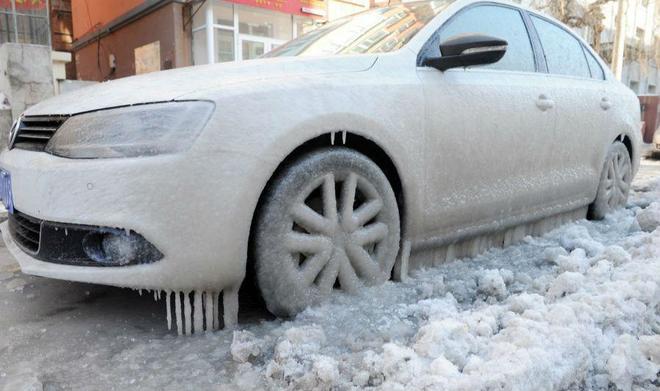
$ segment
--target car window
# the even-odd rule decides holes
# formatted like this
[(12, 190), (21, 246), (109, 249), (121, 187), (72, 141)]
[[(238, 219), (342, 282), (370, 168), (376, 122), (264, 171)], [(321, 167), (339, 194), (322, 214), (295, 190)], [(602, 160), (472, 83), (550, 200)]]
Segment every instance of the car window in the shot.
[(549, 72), (555, 74), (576, 76), (589, 78), (591, 76), (585, 55), (580, 42), (564, 29), (553, 23), (532, 15), (532, 19), (540, 39)]
[(601, 80), (606, 79), (602, 68), (599, 63), (593, 55), (588, 49), (584, 48), (583, 49), (587, 58), (588, 65), (591, 73), (591, 77), (595, 79), (599, 79)]
[(469, 8), (459, 13), (449, 20), (440, 30), (440, 42), (460, 34), (473, 33), (480, 33), (506, 40), (508, 44), (506, 54), (498, 63), (482, 66), (489, 68), (496, 69), (531, 72), (535, 71), (534, 55), (529, 36), (520, 12), (514, 8), (486, 5)]

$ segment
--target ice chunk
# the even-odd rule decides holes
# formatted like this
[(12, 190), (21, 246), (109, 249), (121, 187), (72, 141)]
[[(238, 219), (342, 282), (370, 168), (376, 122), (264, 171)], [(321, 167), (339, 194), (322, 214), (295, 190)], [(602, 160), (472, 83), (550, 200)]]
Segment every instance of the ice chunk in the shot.
[(650, 232), (654, 231), (660, 224), (660, 202), (653, 202), (647, 207), (637, 212), (636, 218), (639, 225), (641, 229), (645, 231)]
[(506, 296), (507, 290), (506, 285), (502, 276), (498, 270), (485, 270), (480, 273), (478, 280), (478, 291), (488, 296), (492, 296), (498, 298), (502, 298)]
[(242, 363), (247, 362), (250, 357), (257, 357), (261, 352), (260, 345), (261, 341), (256, 338), (254, 334), (248, 331), (233, 331), (233, 338), (231, 346), (231, 352), (233, 360)]
[[(624, 334), (617, 339), (613, 350), (607, 362), (607, 370), (611, 380), (620, 390), (627, 391), (632, 390), (633, 384), (642, 384), (648, 381), (658, 381), (657, 377), (660, 370), (660, 366), (658, 362), (654, 362), (645, 354), (640, 347), (640, 341), (636, 338), (628, 334)], [(647, 337), (644, 341), (644, 347), (647, 352), (656, 354), (656, 359), (660, 343), (660, 336)]]
[(555, 299), (577, 292), (583, 284), (585, 277), (581, 273), (573, 272), (564, 272), (552, 282), (548, 290), (547, 295), (548, 298)]

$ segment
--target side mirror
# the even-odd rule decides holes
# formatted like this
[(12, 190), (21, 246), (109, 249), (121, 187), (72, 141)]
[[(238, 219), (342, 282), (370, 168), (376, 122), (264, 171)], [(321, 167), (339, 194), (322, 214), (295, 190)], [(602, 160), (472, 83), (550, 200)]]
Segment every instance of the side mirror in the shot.
[(442, 71), (452, 68), (461, 67), (465, 67), (473, 65), (482, 65), (495, 63), (501, 59), (506, 52), (508, 43), (505, 40), (494, 37), (478, 34), (469, 33), (458, 35), (451, 37), (440, 44), (440, 49), (441, 57), (431, 57), (424, 60), (422, 65), (426, 66), (430, 66)]

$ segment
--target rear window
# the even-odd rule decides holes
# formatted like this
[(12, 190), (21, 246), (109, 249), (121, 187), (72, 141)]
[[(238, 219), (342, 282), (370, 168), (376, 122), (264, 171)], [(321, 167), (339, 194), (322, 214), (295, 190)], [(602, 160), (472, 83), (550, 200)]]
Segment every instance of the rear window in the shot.
[(567, 31), (555, 24), (538, 17), (532, 15), (532, 19), (540, 39), (549, 72), (555, 74), (566, 75), (590, 78), (591, 74), (581, 43)]

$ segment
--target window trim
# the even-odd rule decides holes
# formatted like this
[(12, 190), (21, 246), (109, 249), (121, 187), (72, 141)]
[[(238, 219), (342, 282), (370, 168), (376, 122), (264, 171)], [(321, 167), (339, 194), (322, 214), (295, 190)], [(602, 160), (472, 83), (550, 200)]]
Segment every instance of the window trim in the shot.
[(424, 61), (429, 55), (436, 43), (439, 45), (439, 38), (443, 29), (459, 15), (473, 8), (484, 6), (493, 6), (502, 8), (506, 8), (517, 11), (520, 15), (524, 26), (526, 30), (532, 51), (535, 71), (527, 71), (503, 69), (502, 70), (494, 69), (486, 69), (489, 71), (499, 71), (519, 73), (538, 73), (544, 67), (542, 62), (543, 58), (540, 58), (534, 41), (536, 36), (530, 30), (526, 17), (526, 10), (512, 5), (488, 1), (483, 1), (470, 4), (458, 10), (440, 25), (431, 35), (422, 46), (417, 55), (417, 67), (427, 68), (423, 65)]
[[(598, 80), (606, 80), (606, 73), (598, 59), (599, 56), (595, 55), (591, 49), (587, 45), (583, 43), (582, 48), (586, 58), (587, 58), (587, 62), (591, 75), (591, 79)], [(598, 67), (603, 77), (596, 77), (593, 73), (590, 61), (588, 60), (590, 55)]]

